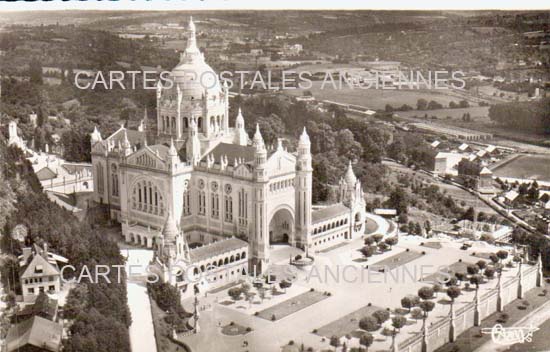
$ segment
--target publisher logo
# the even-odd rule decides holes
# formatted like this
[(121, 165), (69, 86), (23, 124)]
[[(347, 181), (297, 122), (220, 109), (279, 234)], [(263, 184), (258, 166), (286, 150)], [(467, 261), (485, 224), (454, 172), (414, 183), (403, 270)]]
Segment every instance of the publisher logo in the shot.
[(502, 345), (512, 345), (518, 343), (531, 342), (532, 340), (533, 333), (540, 329), (531, 325), (528, 327), (504, 327), (500, 324), (496, 324), (491, 328), (486, 328), (482, 329), (482, 334), (490, 334), (493, 342)]

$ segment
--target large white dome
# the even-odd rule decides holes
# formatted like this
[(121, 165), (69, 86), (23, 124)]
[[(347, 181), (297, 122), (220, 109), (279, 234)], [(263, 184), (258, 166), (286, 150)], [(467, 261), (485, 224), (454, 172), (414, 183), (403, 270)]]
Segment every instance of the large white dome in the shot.
[(186, 49), (181, 55), (179, 64), (171, 71), (171, 77), (174, 81), (174, 83), (178, 85), (184, 96), (199, 100), (206, 91), (209, 96), (221, 93), (221, 88), (217, 74), (205, 61), (203, 55), (198, 48), (196, 40), (195, 26), (191, 18), (188, 27), (189, 37)]

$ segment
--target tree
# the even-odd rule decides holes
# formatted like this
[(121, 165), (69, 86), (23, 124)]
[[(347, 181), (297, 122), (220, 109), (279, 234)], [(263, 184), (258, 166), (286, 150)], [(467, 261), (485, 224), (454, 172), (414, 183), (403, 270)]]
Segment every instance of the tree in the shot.
[(474, 221), (475, 215), (475, 210), (472, 208), (474, 207), (469, 207), (464, 213), (461, 218), (464, 220)]
[(461, 292), (461, 289), (458, 287), (454, 286), (447, 288), (447, 294), (451, 300), (451, 304), (453, 304), (455, 299), (460, 296)]
[(418, 292), (418, 295), (421, 299), (426, 300), (432, 299), (434, 295), (434, 291), (432, 287), (425, 286), (425, 287), (420, 288)]
[(392, 326), (399, 331), (400, 329), (406, 325), (407, 320), (404, 316), (400, 315), (399, 315), (392, 317)]
[(475, 177), (479, 176), (482, 168), (480, 163), (479, 162), (471, 161), (465, 158), (459, 162), (457, 166), (457, 170), (459, 175), (471, 176), (475, 176)]
[(455, 275), (456, 279), (461, 283), (466, 280), (467, 276), (465, 273), (461, 272), (456, 272)]
[(375, 240), (373, 236), (369, 236), (364, 239), (364, 244), (368, 246), (369, 246), (375, 243)]
[(481, 275), (477, 274), (474, 275), (470, 277), (470, 283), (474, 285), (475, 285), (476, 289), (476, 296), (479, 289), (479, 285), (483, 282), (483, 278)]
[[(459, 107), (462, 108), (468, 108), (469, 106), (469, 102), (465, 100), (461, 100), (459, 103)], [(469, 116), (469, 113), (468, 114)]]
[(398, 186), (393, 189), (386, 203), (386, 207), (396, 209), (397, 214), (399, 215), (403, 213), (406, 214), (408, 210), (409, 200), (406, 191), (402, 187)]
[(334, 335), (330, 337), (330, 345), (334, 347), (336, 352), (337, 348), (338, 347), (340, 346), (340, 341), (338, 337)]
[(361, 346), (365, 346), (365, 350), (368, 352), (368, 348), (371, 346), (374, 341), (374, 339), (373, 335), (367, 332), (364, 332), (360, 337), (359, 342)]
[(389, 246), (384, 242), (380, 242), (378, 245), (379, 250), (382, 252), (386, 251), (387, 249), (388, 251)]
[(85, 308), (88, 304), (88, 291), (87, 286), (83, 284), (79, 284), (70, 290), (67, 296), (65, 304), (63, 308), (64, 314), (64, 318), (72, 320), (75, 319), (80, 312), (85, 310)]
[(492, 279), (493, 278), (495, 273), (495, 269), (492, 267), (488, 267), (484, 270), (484, 274), (488, 279)]
[(487, 268), (487, 264), (486, 261), (482, 260), (479, 260), (476, 264), (478, 268), (482, 271), (486, 268)]
[(426, 110), (428, 105), (428, 102), (424, 99), (418, 99), (417, 102), (417, 110)]
[(359, 321), (359, 327), (364, 330), (369, 332), (376, 331), (379, 327), (379, 325), (377, 319), (372, 316), (368, 316), (363, 318)]
[(435, 305), (436, 304), (432, 301), (427, 300), (425, 301), (420, 302), (419, 306), (422, 310), (424, 313), (424, 317), (427, 317), (429, 312), (430, 312), (434, 309)]
[(476, 265), (468, 265), (467, 268), (467, 273), (470, 275), (475, 275), (479, 273), (479, 267)]
[(404, 308), (408, 309), (408, 310), (410, 314), (411, 310), (415, 305), (413, 301), (410, 296), (406, 296), (401, 299), (401, 306)]
[(499, 250), (496, 254), (496, 255), (501, 261), (506, 259), (508, 256), (508, 252), (504, 250)]
[(379, 234), (376, 234), (372, 236), (375, 242), (378, 243), (383, 239), (383, 235)]
[(386, 310), (385, 310), (381, 309), (383, 310), (378, 310), (373, 313), (372, 315), (377, 321), (379, 325), (380, 325), (386, 321), (390, 318), (390, 313)]
[(281, 281), (279, 285), (284, 291), (286, 294), (286, 289), (291, 287), (292, 285), (292, 283), (288, 281), (284, 280), (282, 281)]
[(391, 248), (398, 243), (398, 237), (396, 236), (392, 237), (389, 237), (385, 239), (385, 243)]
[(242, 292), (241, 288), (237, 287), (233, 287), (235, 288), (230, 288), (228, 291), (228, 295), (234, 300), (236, 301), (240, 299)]

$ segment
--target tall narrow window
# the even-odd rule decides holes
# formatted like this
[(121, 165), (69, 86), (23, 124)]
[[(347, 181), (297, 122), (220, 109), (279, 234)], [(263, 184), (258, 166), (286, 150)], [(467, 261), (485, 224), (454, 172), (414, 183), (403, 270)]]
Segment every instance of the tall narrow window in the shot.
[(205, 192), (203, 191), (199, 191), (198, 194), (199, 211), (199, 215), (203, 215), (204, 216), (206, 212), (206, 205)]
[(183, 198), (183, 212), (184, 216), (186, 216), (191, 215), (190, 200), (190, 191), (188, 190), (184, 193)]
[(111, 167), (111, 192), (114, 197), (118, 197), (119, 195), (118, 173), (118, 172), (116, 164), (112, 164)]
[(230, 196), (225, 196), (225, 208), (224, 206), (225, 212), (225, 216), (224, 214), (225, 221), (230, 222), (234, 221), (233, 220), (233, 206), (232, 197)]

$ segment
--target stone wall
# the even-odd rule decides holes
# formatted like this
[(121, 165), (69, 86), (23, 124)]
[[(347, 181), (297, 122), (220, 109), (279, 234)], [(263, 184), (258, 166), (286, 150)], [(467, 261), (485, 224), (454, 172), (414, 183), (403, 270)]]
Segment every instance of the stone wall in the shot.
[[(427, 328), (427, 333), (425, 347), (423, 342), (424, 338), (421, 331), (414, 335), (399, 343), (398, 351), (415, 352), (429, 352), (433, 351), (447, 343), (451, 342), (451, 336), (456, 337), (471, 327), (475, 326), (475, 302), (471, 302), (455, 310), (455, 316), (453, 320), (448, 316), (435, 322)], [(498, 297), (498, 283), (495, 288), (484, 295), (480, 296), (478, 305), (479, 319), (483, 319), (499, 310)], [(506, 305), (520, 297), (519, 275), (503, 283), (501, 292), (502, 306)], [(524, 265), (522, 270), (523, 276), (521, 283), (523, 293), (529, 291), (537, 286), (537, 276), (541, 274), (539, 264), (536, 266), (528, 266)], [(454, 324), (454, 334), (451, 333), (451, 329)]]

